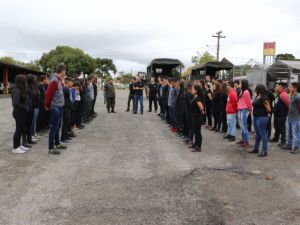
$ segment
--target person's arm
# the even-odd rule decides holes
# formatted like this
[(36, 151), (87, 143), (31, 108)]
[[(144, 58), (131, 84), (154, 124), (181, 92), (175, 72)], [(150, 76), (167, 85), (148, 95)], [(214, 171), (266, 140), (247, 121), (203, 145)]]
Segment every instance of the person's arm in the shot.
[(279, 97), (280, 99), (284, 104), (287, 108), (288, 109), (289, 109), (290, 101), (290, 99), (287, 93), (285, 92), (282, 93), (282, 95), (281, 93)]
[(253, 111), (253, 108), (251, 99), (249, 91), (245, 91), (247, 92), (244, 92), (245, 101), (248, 109), (250, 113)]
[(236, 94), (231, 94), (230, 96), (232, 104), (233, 102), (234, 107), (236, 110), (237, 113), (238, 111), (238, 95)]
[(54, 94), (57, 89), (58, 83), (56, 81), (52, 81), (48, 86), (48, 87), (45, 98), (45, 106), (47, 110), (49, 110), (51, 102), (53, 98)]
[(200, 110), (203, 115), (204, 113), (204, 107), (201, 101), (199, 101), (198, 100), (197, 105)]
[(211, 93), (209, 93), (207, 94), (209, 99), (212, 100), (213, 98)]

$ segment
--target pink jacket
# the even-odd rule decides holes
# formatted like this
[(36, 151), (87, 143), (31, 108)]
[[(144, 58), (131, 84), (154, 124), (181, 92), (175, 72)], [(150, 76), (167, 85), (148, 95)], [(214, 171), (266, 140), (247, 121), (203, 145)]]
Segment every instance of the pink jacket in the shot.
[(244, 109), (248, 109), (250, 113), (253, 110), (252, 103), (249, 91), (247, 90), (243, 92), (242, 92), (238, 102), (238, 109), (240, 110)]

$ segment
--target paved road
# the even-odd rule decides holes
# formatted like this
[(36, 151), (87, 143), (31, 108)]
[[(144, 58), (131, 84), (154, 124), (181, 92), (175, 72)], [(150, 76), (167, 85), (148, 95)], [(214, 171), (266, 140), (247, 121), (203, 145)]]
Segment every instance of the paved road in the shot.
[[(249, 155), (232, 144), (223, 141), (220, 136), (204, 130), (204, 144), (202, 153), (191, 153), (181, 141), (173, 134), (167, 128), (154, 113), (146, 113), (142, 116), (124, 112), (128, 92), (118, 91), (116, 114), (106, 114), (102, 98), (98, 98), (97, 109), (99, 114), (60, 156), (47, 155), (47, 134), (44, 134), (39, 144), (26, 155), (12, 155), (11, 136), (14, 128), (9, 99), (0, 99), (0, 121), (1, 127), (0, 144), (0, 225), (86, 225), (139, 225), (160, 224), (185, 225), (252, 224), (279, 224), (300, 225), (300, 157), (283, 152), (272, 146), (270, 155), (266, 160)], [(265, 176), (273, 176), (273, 180), (267, 180)]]

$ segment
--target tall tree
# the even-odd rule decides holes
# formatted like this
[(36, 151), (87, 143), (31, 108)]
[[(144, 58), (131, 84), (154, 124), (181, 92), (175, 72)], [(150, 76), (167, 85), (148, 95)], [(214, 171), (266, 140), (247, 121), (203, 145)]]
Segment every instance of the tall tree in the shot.
[(210, 61), (214, 61), (217, 59), (214, 56), (209, 53), (209, 52), (206, 51), (202, 54), (201, 55), (198, 51), (196, 56), (192, 56), (192, 59), (191, 60), (194, 65), (198, 65), (206, 63)]
[(114, 64), (112, 59), (102, 58), (97, 58), (94, 60), (96, 72), (98, 72), (100, 76), (104, 78), (104, 79), (108, 79), (112, 77), (112, 74), (110, 73), (114, 73), (114, 75), (117, 71), (116, 66)]
[(57, 46), (56, 48), (52, 50), (48, 53), (44, 53), (40, 59), (40, 63), (44, 72), (45, 72), (49, 69), (53, 72), (55, 72), (55, 68), (60, 64), (63, 63), (66, 65), (67, 69), (67, 74), (72, 75), (77, 75), (81, 73), (82, 72), (85, 74), (89, 74), (94, 72), (95, 68), (95, 63), (93, 58), (87, 54), (84, 53), (81, 49), (77, 48), (72, 48), (68, 46)]

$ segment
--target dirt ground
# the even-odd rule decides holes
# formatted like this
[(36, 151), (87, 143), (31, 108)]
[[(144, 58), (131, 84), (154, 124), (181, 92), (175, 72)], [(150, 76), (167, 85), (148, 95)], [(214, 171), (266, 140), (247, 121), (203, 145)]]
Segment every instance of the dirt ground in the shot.
[[(117, 114), (107, 114), (103, 102), (103, 96), (99, 95), (97, 105), (98, 116), (87, 126), (60, 156), (47, 154), (47, 133), (42, 134), (41, 142), (25, 155), (15, 155), (11, 153), (14, 122), (11, 113), (11, 102), (9, 98), (0, 98), (0, 224), (7, 225), (155, 225), (163, 224), (176, 225), (224, 225), (300, 225), (300, 155), (295, 155), (282, 151), (274, 144), (270, 145), (270, 152), (267, 159), (248, 154), (233, 143), (223, 142), (222, 136), (203, 129), (203, 153), (191, 153), (180, 139), (170, 132), (168, 127), (153, 113), (148, 113), (135, 115), (125, 112), (127, 99), (127, 91), (117, 91)], [(145, 112), (149, 109), (145, 101)], [(272, 176), (271, 181), (265, 178)]]

